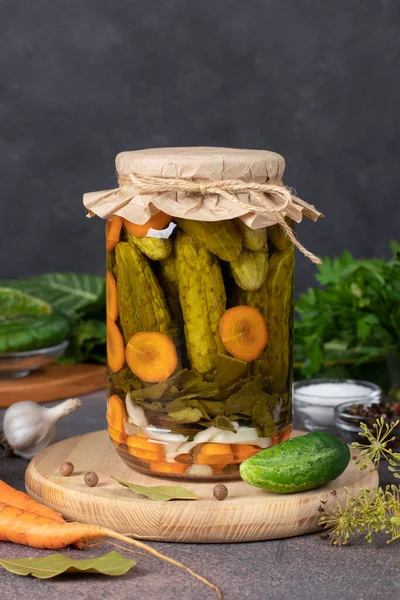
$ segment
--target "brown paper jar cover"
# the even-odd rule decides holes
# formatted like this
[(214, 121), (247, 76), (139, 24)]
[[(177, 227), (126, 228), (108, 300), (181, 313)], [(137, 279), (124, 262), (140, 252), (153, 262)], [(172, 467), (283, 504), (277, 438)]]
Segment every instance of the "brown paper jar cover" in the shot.
[[(209, 147), (188, 147), (184, 148), (161, 148), (122, 152), (116, 156), (116, 168), (120, 183), (120, 187), (110, 190), (85, 193), (84, 204), (91, 216), (96, 215), (104, 219), (109, 219), (117, 215), (137, 224), (143, 224), (160, 210), (174, 217), (188, 218), (192, 220), (213, 221), (232, 219), (239, 217), (250, 227), (254, 229), (270, 226), (278, 222), (275, 214), (251, 212), (246, 208), (218, 195), (208, 195), (190, 194), (180, 191), (175, 191), (152, 194), (140, 194), (130, 182), (128, 178), (131, 173), (143, 176), (184, 179), (192, 181), (214, 181), (237, 180), (247, 182), (281, 184), (285, 165), (284, 158), (276, 153), (264, 150), (255, 150)], [(294, 196), (295, 200), (282, 214), (291, 218), (296, 222), (300, 222), (303, 215), (313, 220), (317, 219), (321, 214), (315, 207)], [(256, 199), (251, 191), (237, 195), (239, 201), (246, 204), (256, 204)]]

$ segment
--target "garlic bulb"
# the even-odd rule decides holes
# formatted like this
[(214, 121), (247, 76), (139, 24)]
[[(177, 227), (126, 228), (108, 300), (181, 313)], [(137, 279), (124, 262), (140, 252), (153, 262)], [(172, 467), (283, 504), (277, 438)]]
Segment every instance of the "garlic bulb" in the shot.
[(38, 453), (49, 445), (54, 442), (56, 435), (56, 423), (63, 417), (69, 414), (81, 405), (81, 401), (76, 398), (74, 399), (69, 399), (51, 408), (46, 408), (34, 402), (28, 401), (19, 402), (9, 407), (4, 414), (3, 429), (4, 435), (16, 455), (29, 459), (33, 458)]

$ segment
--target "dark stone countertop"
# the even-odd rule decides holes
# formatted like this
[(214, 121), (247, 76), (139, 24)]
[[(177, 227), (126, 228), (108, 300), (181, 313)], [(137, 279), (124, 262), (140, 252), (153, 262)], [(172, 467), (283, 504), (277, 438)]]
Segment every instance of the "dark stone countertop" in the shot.
[[(205, 544), (151, 543), (153, 547), (190, 567), (221, 588), (225, 600), (304, 600), (310, 598), (328, 600), (394, 600), (400, 597), (400, 543), (387, 545), (384, 536), (377, 535), (370, 545), (360, 536), (349, 546), (341, 548), (333, 547), (316, 534), (263, 542), (231, 544)], [(126, 556), (137, 560), (137, 565), (126, 576), (115, 578), (92, 575), (59, 577), (53, 580), (42, 580), (14, 575), (0, 568), (0, 597), (5, 600), (24, 598), (47, 600), (99, 600), (113, 598), (141, 600), (203, 600), (217, 597), (214, 592), (184, 572), (147, 554), (126, 552)], [(100, 392), (83, 398), (83, 407), (62, 420), (58, 426), (58, 439), (104, 428), (105, 392)], [(24, 474), (27, 464), (24, 459), (0, 457), (0, 478), (17, 488), (24, 490)], [(39, 556), (52, 552), (32, 549), (11, 544), (0, 543), (0, 558)], [(84, 551), (68, 549), (62, 552), (81, 558), (99, 555), (115, 549), (108, 542)], [(0, 411), (0, 421), (4, 411)]]

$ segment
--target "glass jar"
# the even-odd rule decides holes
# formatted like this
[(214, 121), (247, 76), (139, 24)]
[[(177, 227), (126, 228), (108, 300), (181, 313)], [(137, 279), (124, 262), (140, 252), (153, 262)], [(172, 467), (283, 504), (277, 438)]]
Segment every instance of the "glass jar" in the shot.
[[(127, 464), (144, 473), (172, 478), (199, 479), (231, 479), (239, 477), (240, 463), (263, 449), (289, 439), (292, 427), (292, 343), (294, 247), (277, 223), (254, 228), (242, 217), (249, 212), (233, 204), (228, 217), (212, 198), (213, 212), (201, 193), (201, 212), (191, 207), (192, 197), (188, 191), (172, 193), (145, 194), (154, 214), (144, 222), (143, 216), (132, 220), (132, 210), (109, 218), (106, 226), (107, 268), (108, 401), (107, 420), (109, 435), (118, 453)], [(185, 157), (185, 150), (165, 149), (154, 151), (160, 162), (166, 157), (167, 164), (193, 163), (204, 178), (204, 164), (216, 164), (215, 149), (194, 149), (195, 157)], [(143, 169), (144, 151), (117, 156), (117, 171)], [(283, 170), (279, 155), (255, 151), (264, 168), (261, 178), (266, 181), (265, 154), (275, 173)], [(226, 163), (238, 161), (235, 153), (252, 152), (221, 149)], [(171, 176), (153, 162), (153, 175)], [(128, 200), (124, 206), (138, 208), (137, 195)], [(135, 155), (135, 165), (129, 164), (126, 155)], [(85, 204), (93, 212), (94, 202)], [(183, 204), (187, 213), (181, 217)]]

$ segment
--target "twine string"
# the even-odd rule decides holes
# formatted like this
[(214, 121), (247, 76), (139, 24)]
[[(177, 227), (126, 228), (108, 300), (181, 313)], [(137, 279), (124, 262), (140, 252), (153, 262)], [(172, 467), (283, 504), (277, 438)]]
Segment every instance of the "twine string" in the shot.
[[(293, 230), (285, 220), (284, 215), (288, 208), (298, 205), (296, 196), (293, 196), (291, 189), (285, 186), (280, 182), (268, 183), (246, 182), (239, 180), (194, 180), (179, 178), (168, 178), (140, 175), (132, 173), (119, 178), (119, 187), (134, 186), (135, 190), (142, 194), (156, 194), (172, 192), (183, 192), (188, 195), (199, 195), (203, 197), (209, 195), (220, 196), (252, 213), (275, 215), (276, 219), (284, 234), (312, 263), (321, 264), (321, 260), (311, 252), (306, 249), (297, 238)], [(253, 203), (245, 202), (237, 196), (240, 194), (249, 194), (257, 201)]]

